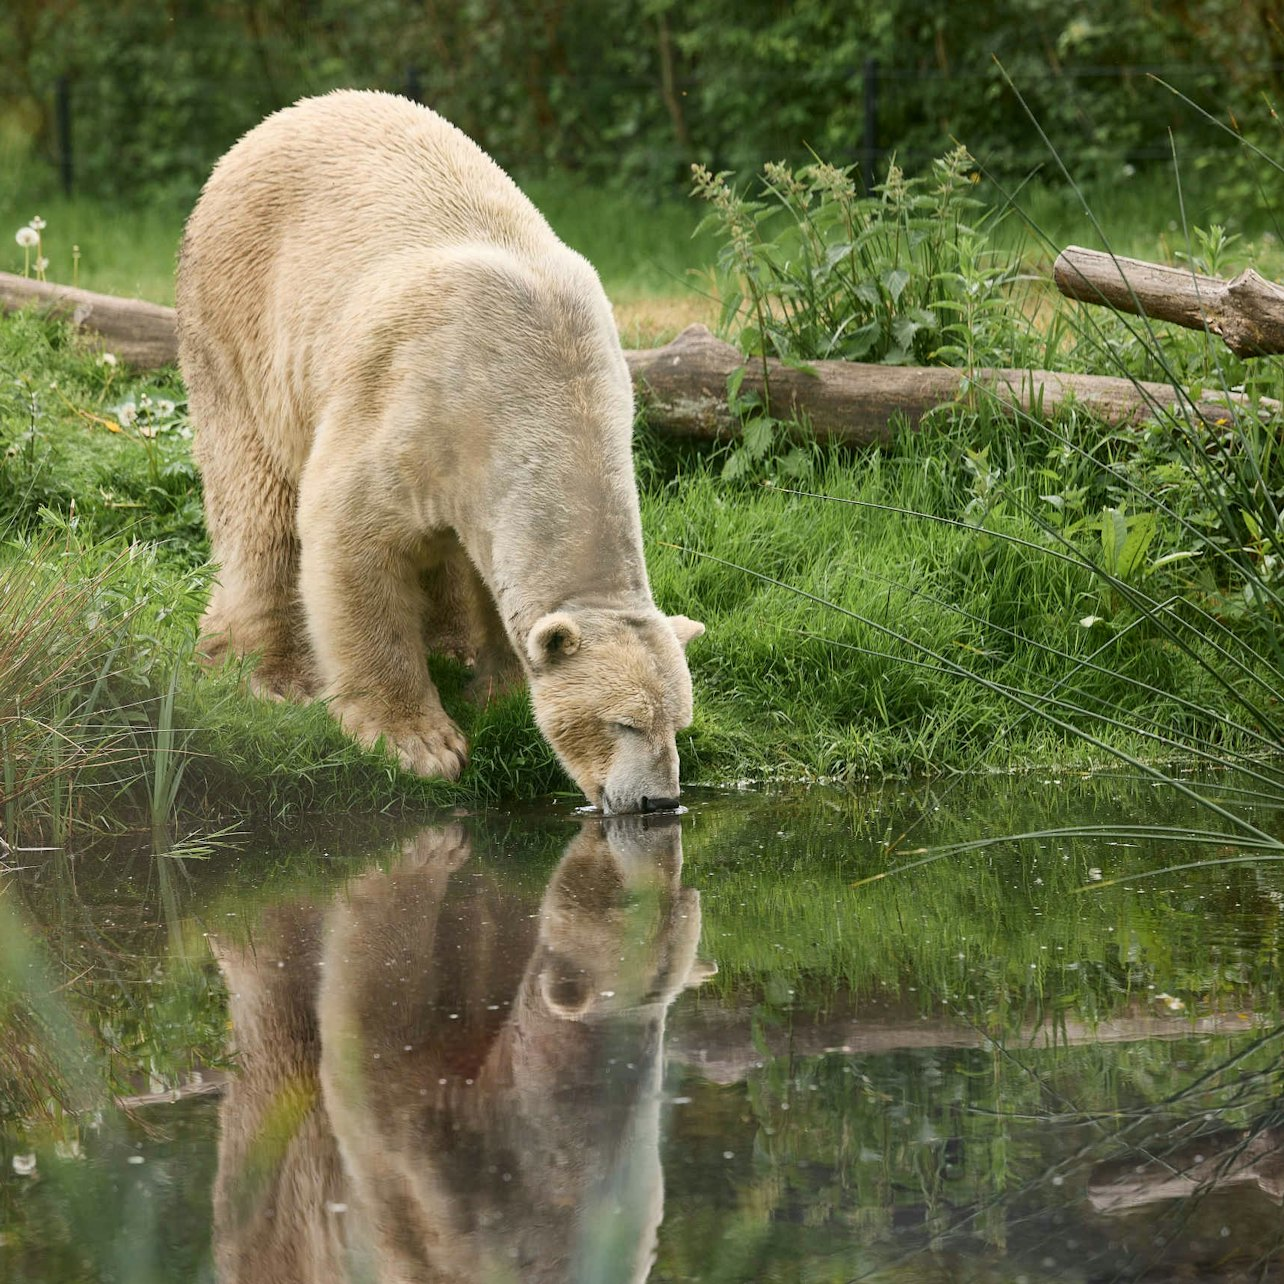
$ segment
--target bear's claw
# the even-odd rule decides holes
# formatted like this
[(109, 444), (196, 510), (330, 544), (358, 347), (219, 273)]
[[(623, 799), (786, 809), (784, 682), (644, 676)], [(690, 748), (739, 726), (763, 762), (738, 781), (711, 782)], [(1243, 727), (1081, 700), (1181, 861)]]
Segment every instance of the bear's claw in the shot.
[(332, 705), (332, 710), (345, 730), (365, 748), (380, 746), (399, 761), (404, 769), (424, 777), (457, 780), (467, 761), (467, 742), (457, 726), (444, 712), (439, 711), (393, 721), (387, 720), (359, 708)]
[(315, 693), (316, 681), (308, 674), (291, 666), (274, 667), (261, 665), (248, 677), (251, 693), (258, 698), (274, 702), (293, 702), (302, 703), (311, 699)]
[(405, 769), (421, 776), (457, 781), (467, 761), (467, 744), (462, 734), (452, 722), (446, 719), (440, 723), (426, 721), (422, 724), (397, 730), (385, 730), (380, 738), (386, 750), (394, 755)]

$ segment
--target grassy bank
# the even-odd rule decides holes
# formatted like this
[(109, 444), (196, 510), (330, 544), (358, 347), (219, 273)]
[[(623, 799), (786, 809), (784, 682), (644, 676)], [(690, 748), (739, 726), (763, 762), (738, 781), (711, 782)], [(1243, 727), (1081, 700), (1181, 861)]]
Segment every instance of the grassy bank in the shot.
[[(1255, 764), (1284, 742), (1284, 658), (1277, 641), (1283, 473), (1271, 430), (1245, 408), (1214, 427), (1177, 420), (1111, 431), (1071, 408), (1055, 422), (1008, 420), (985, 400), (949, 410), (876, 453), (822, 452), (748, 404), (743, 444), (703, 454), (663, 442), (639, 424), (638, 470), (653, 586), (663, 608), (704, 619), (709, 633), (692, 648), (698, 719), (679, 740), (687, 780), (856, 779), (875, 774), (1102, 764), (1113, 759)], [(63, 328), (24, 315), (0, 320), (0, 591), (11, 604), (0, 631), (5, 820), (61, 829), (73, 818), (164, 827), (179, 810), (221, 818), (527, 796), (568, 787), (519, 696), (479, 713), (460, 703), (463, 671), (439, 666), (438, 685), (472, 741), (472, 763), (458, 787), (416, 781), (345, 741), (320, 707), (264, 705), (246, 695), (242, 672), (200, 673), (190, 655), (210, 572), (182, 388), (173, 370), (144, 378), (81, 348)], [(1208, 338), (1070, 310), (1025, 270), (1042, 249), (975, 200), (966, 156), (959, 152), (921, 182), (897, 180), (878, 203), (852, 203), (831, 174), (809, 192), (802, 177), (774, 173), (776, 213), (762, 217), (714, 186), (714, 226), (689, 239), (698, 210), (663, 204), (631, 224), (618, 197), (536, 193), (570, 240), (594, 257), (617, 298), (664, 311), (667, 287), (723, 246), (721, 281), (725, 324), (745, 346), (805, 360), (827, 351), (872, 360), (1051, 366), (1279, 396), (1279, 362), (1239, 363)], [(82, 284), (163, 298), (178, 219), (153, 213), (154, 223), (100, 220), (82, 248)], [(1183, 239), (1213, 271), (1269, 259), (1275, 247), (1183, 226)], [(48, 207), (46, 238), (76, 236), (80, 206)], [(1121, 203), (1135, 233), (1121, 248), (1145, 251), (1137, 208)], [(860, 258), (870, 276), (848, 281), (832, 268)], [(859, 232), (859, 252), (832, 253), (834, 236)], [(103, 255), (131, 279), (94, 276)], [(1276, 772), (1254, 765), (1264, 791), (1278, 792)], [(1053, 216), (1036, 198), (1026, 210), (1041, 227)], [(663, 338), (675, 316), (641, 337)]]
[[(790, 485), (725, 480), (722, 459), (688, 455), (642, 436), (639, 461), (652, 584), (663, 607), (704, 618), (710, 632), (692, 649), (698, 720), (680, 739), (687, 778), (712, 781), (757, 777), (857, 779), (867, 774), (1106, 762), (1108, 752), (1030, 710), (1034, 707), (1138, 757), (1255, 754), (1267, 746), (1268, 726), (1245, 709), (1276, 683), (1267, 621), (1242, 612), (1243, 583), (1223, 582), (1197, 558), (1168, 561), (1191, 540), (1169, 487), (1167, 507), (1146, 512), (1146, 557), (1104, 579), (1089, 563), (1102, 552), (1100, 512), (1126, 483), (1093, 460), (1102, 438), (1095, 424), (1066, 421), (1049, 440), (1017, 436), (998, 418), (956, 417), (872, 456), (807, 455), (811, 472)], [(263, 704), (246, 694), (239, 670), (203, 674), (189, 656), (209, 573), (182, 410), (112, 432), (123, 406), (180, 392), (165, 376), (142, 382), (77, 351), (60, 329), (24, 316), (0, 324), (0, 364), (29, 376), (4, 399), (0, 587), (11, 604), (0, 638), (0, 671), (4, 676), (8, 830), (25, 814), (56, 824), (72, 815), (164, 820), (176, 806), (216, 819), (247, 812), (265, 816), (314, 807), (367, 808), (536, 794), (565, 785), (520, 696), (477, 714), (459, 700), (463, 671), (438, 668), (445, 701), (472, 738), (473, 761), (459, 787), (419, 783), (345, 741), (320, 707)], [(1189, 627), (1175, 640), (1129, 596), (1135, 590), (1154, 602), (1193, 593), (1219, 616), (1209, 638)], [(1047, 502), (1052, 471), (1075, 511), (1060, 513)], [(1172, 468), (1161, 453), (1131, 461), (1138, 475)], [(1061, 521), (1067, 544), (1085, 557), (1067, 555), (1049, 536), (1048, 515)], [(1245, 667), (1222, 681), (1228, 637)], [(1201, 499), (1193, 480), (1183, 503)]]

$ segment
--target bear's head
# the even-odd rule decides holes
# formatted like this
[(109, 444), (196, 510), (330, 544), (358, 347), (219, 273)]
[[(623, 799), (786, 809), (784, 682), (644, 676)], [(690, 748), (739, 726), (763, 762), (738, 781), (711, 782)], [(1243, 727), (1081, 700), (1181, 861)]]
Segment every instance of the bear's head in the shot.
[(704, 631), (704, 625), (681, 616), (590, 608), (555, 611), (537, 620), (525, 642), (536, 722), (567, 770), (592, 804), (608, 814), (662, 810), (677, 806), (679, 790), (676, 732), (692, 720), (692, 686), (683, 648)]
[(701, 918), (698, 891), (681, 885), (682, 853), (680, 817), (670, 814), (592, 818), (568, 847), (551, 880), (542, 902), (535, 965), (527, 975), (548, 1013), (563, 1021), (602, 1021), (625, 1013), (662, 1012), (684, 988), (696, 986), (717, 972), (716, 964), (697, 960)]

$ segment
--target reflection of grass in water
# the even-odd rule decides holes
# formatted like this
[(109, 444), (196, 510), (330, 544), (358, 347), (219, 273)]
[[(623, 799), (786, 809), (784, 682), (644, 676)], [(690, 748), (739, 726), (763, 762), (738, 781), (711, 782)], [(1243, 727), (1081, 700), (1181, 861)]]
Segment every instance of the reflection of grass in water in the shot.
[[(1280, 997), (1275, 957), (1282, 881), (1268, 866), (1098, 890), (1088, 871), (1114, 876), (1147, 869), (1172, 849), (1137, 840), (1056, 839), (1037, 845), (1006, 844), (863, 884), (905, 862), (895, 847), (946, 845), (959, 833), (1020, 833), (1035, 819), (1072, 828), (1087, 815), (1108, 827), (1152, 815), (1160, 797), (1148, 781), (1055, 779), (983, 784), (892, 787), (862, 797), (823, 792), (808, 805), (797, 797), (699, 810), (686, 839), (687, 880), (702, 889), (705, 952), (721, 969), (708, 986), (731, 996), (747, 987), (784, 1019), (795, 1002), (825, 1005), (828, 996), (851, 991), (874, 997), (914, 985), (924, 1011), (961, 1013), (988, 1029), (1009, 1030), (1037, 1018), (1101, 1019), (1134, 1005), (1164, 1016), (1170, 1009), (1153, 996), (1167, 993), (1185, 1003), (1188, 1014), (1248, 1005), (1268, 1014), (1277, 1010)], [(1166, 815), (1176, 824), (1199, 819), (1194, 806)]]
[[(1145, 847), (1103, 849), (1069, 844), (1025, 857), (1002, 849), (856, 889), (849, 885), (884, 862), (883, 839), (947, 840), (960, 828), (1022, 828), (1047, 811), (1050, 788), (1069, 821), (1076, 805), (1137, 818), (1153, 805), (1154, 791), (1143, 783), (1097, 780), (1043, 787), (1006, 781), (990, 796), (973, 786), (947, 806), (939, 787), (898, 785), (864, 797), (822, 791), (799, 798), (698, 799), (686, 824), (687, 883), (702, 888), (706, 954), (723, 972), (688, 1001), (756, 1001), (759, 1027), (805, 1025), (850, 986), (860, 991), (860, 1014), (872, 1015), (888, 989), (917, 985), (926, 1013), (943, 1015), (942, 994), (970, 1020), (993, 1023), (996, 1047), (862, 1056), (769, 1056), (744, 1089), (682, 1084), (695, 1103), (669, 1115), (681, 1149), (705, 1135), (717, 1151), (668, 1170), (671, 1215), (662, 1231), (662, 1263), (685, 1263), (708, 1278), (761, 1279), (763, 1262), (792, 1263), (823, 1248), (856, 1270), (898, 1225), (902, 1249), (918, 1244), (919, 1225), (946, 1240), (960, 1215), (988, 1242), (1000, 1243), (1027, 1201), (1059, 1199), (1048, 1187), (1060, 1175), (1069, 1194), (1081, 1188), (1092, 1166), (1137, 1144), (1156, 1149), (1166, 1110), (1176, 1127), (1210, 1112), (1225, 1126), (1254, 1120), (1278, 1085), (1278, 1048), (1263, 1047), (1231, 1065), (1246, 1041), (1219, 1036), (1170, 1044), (1029, 1049), (1002, 1039), (1041, 1003), (1070, 1017), (1109, 1015), (1129, 1006), (1151, 981), (1185, 994), (1190, 1010), (1222, 993), (1271, 1005), (1278, 983), (1269, 957), (1279, 911), (1245, 876), (1138, 896), (1120, 886), (1092, 898), (1068, 895), (1094, 863), (1144, 864)], [(401, 845), (371, 833), (361, 849), (331, 829), (316, 847), (251, 845), (235, 866), (228, 851), (191, 864), (145, 852), (86, 853), (68, 865), (10, 877), (6, 905), (23, 892), (26, 918), (44, 943), (50, 980), (118, 1083), (133, 1076), (177, 1083), (190, 1058), (218, 1057), (225, 1037), (223, 995), (201, 936), (206, 929), (252, 940), (261, 906), (299, 897), (329, 903), (349, 875), (395, 859)], [(495, 878), (537, 892), (572, 829), (563, 819), (530, 827), (477, 818), (474, 860)], [(705, 1201), (715, 1185), (737, 1211), (730, 1245)], [(1192, 925), (1224, 922), (1236, 944), (1212, 952)], [(794, 1239), (788, 1223), (805, 1207), (811, 1241)], [(911, 1280), (923, 1258), (900, 1267)]]
[[(1280, 889), (1263, 871), (1244, 870), (1137, 891), (1125, 885), (1076, 896), (1097, 865), (1113, 876), (1154, 862), (1154, 850), (1065, 839), (1034, 852), (1001, 847), (856, 887), (862, 877), (888, 868), (887, 841), (947, 842), (958, 833), (1019, 831), (1036, 815), (1070, 823), (1087, 813), (1104, 818), (1139, 819), (1154, 807), (1155, 793), (1145, 782), (1059, 780), (1045, 784), (1004, 780), (997, 790), (971, 786), (954, 797), (933, 786), (891, 787), (862, 796), (825, 791), (775, 798), (695, 799), (685, 830), (686, 882), (702, 890), (703, 954), (721, 969), (701, 992), (754, 1007), (756, 1021), (787, 1027), (794, 1013), (900, 997), (902, 1007), (1000, 1034), (1039, 1023), (1052, 1039), (1063, 1021), (1087, 1022), (1137, 1012), (1178, 1019), (1156, 995), (1180, 998), (1187, 1016), (1249, 1008), (1261, 1015), (1279, 1010), (1279, 982), (1274, 960)], [(295, 898), (326, 904), (344, 879), (363, 869), (397, 859), (401, 840), (322, 829), (314, 840), (213, 851), (203, 860), (124, 850), (76, 860), (76, 874), (47, 864), (42, 879), (12, 878), (10, 899), (21, 892), (27, 918), (45, 943), (67, 1003), (102, 1049), (115, 1085), (178, 1086), (191, 1067), (222, 1063), (224, 994), (202, 933), (250, 941), (261, 905)], [(537, 893), (573, 828), (563, 820), (530, 825), (479, 818), (465, 823), (475, 831), (473, 862), (507, 885)]]
[[(184, 904), (182, 858), (163, 854), (148, 858), (150, 876), (136, 892), (137, 865), (120, 852), (107, 872), (111, 884), (94, 901), (85, 900), (78, 871), (61, 852), (42, 857), (41, 877), (30, 890), (23, 885), (21, 871), (11, 876), (0, 897), (0, 995), (7, 999), (0, 1015), (0, 1120), (46, 1138), (74, 1141), (88, 1121), (86, 1109), (105, 1105), (113, 1096), (180, 1087), (193, 1069), (223, 1064), (225, 1025), (222, 990), (197, 922)], [(154, 918), (145, 902), (156, 899)]]
[(11, 890), (0, 885), (0, 1124), (16, 1115), (30, 1123), (35, 1120), (61, 1134), (75, 1136), (77, 1124), (68, 1116), (105, 1103), (105, 1095), (101, 1081), (102, 1057), (90, 1030), (68, 996), (50, 963), (19, 914)]
[[(670, 1115), (670, 1153), (684, 1158), (666, 1171), (670, 1205), (691, 1211), (662, 1225), (658, 1268), (668, 1277), (739, 1281), (793, 1276), (802, 1261), (823, 1268), (821, 1278), (898, 1280), (988, 1278), (984, 1263), (1034, 1279), (1078, 1278), (1083, 1271), (1122, 1272), (1155, 1251), (1156, 1234), (1172, 1240), (1179, 1260), (1185, 1242), (1179, 1233), (1198, 1210), (1198, 1200), (1158, 1206), (1139, 1224), (1102, 1222), (1090, 1210), (1086, 1191), (1108, 1161), (1162, 1162), (1195, 1136), (1226, 1145), (1230, 1128), (1259, 1132), (1278, 1117), (1280, 1029), (1265, 1037), (1221, 1038), (1039, 1051), (998, 1045), (990, 1050), (922, 1051), (870, 1057), (776, 1057), (751, 1073), (743, 1088), (715, 1090), (688, 1077), (679, 1089), (694, 1096), (692, 1105)], [(1218, 1242), (1220, 1255), (1247, 1256), (1278, 1243), (1278, 1225), (1267, 1221), (1267, 1243)], [(732, 1138), (732, 1160), (720, 1153)], [(1234, 1219), (1224, 1203), (1221, 1221)]]
[[(403, 840), (388, 841), (389, 832), (415, 833), (419, 826), (355, 820), (338, 836), (330, 823), (318, 831), (314, 840), (224, 839), (212, 846), (184, 842), (147, 848), (111, 843), (81, 851), (74, 861), (61, 852), (22, 855), (21, 860), (40, 865), (11, 875), (0, 904), (0, 997), (15, 996), (5, 1010), (8, 1027), (0, 1044), (0, 1119), (22, 1120), (27, 1126), (50, 1122), (47, 1109), (56, 1107), (60, 1117), (73, 1106), (73, 1087), (82, 1075), (96, 1099), (183, 1087), (191, 1071), (223, 1066), (227, 1061), (225, 993), (205, 937), (209, 931), (231, 941), (251, 941), (259, 908), (265, 903), (298, 899), (327, 904), (344, 878), (398, 858)], [(538, 893), (574, 826), (563, 820), (539, 828), (501, 820), (485, 826), (475, 844), (475, 860), (507, 883)], [(33, 985), (59, 996), (47, 1018), (31, 994)], [(67, 1029), (82, 1043), (67, 1044)], [(86, 1061), (81, 1044), (95, 1051)], [(62, 1024), (45, 1028), (53, 1016)]]

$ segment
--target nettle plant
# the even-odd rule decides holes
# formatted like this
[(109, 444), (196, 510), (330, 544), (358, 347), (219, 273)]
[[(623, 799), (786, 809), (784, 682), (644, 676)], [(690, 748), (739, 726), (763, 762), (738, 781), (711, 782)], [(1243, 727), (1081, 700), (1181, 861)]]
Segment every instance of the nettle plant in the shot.
[[(927, 175), (908, 178), (894, 162), (872, 195), (862, 195), (851, 172), (820, 161), (796, 170), (779, 163), (765, 165), (756, 198), (735, 189), (728, 174), (693, 165), (693, 193), (713, 207), (701, 226), (719, 236), (720, 327), (749, 359), (774, 358), (798, 367), (814, 360), (837, 359), (899, 365), (1016, 364), (1033, 332), (1020, 309), (1012, 307), (1011, 288), (1019, 276), (1019, 253), (991, 248), (993, 214), (973, 194), (979, 177), (968, 151), (960, 145), (933, 163)], [(747, 422), (744, 440), (727, 458), (728, 473), (741, 476), (772, 456), (781, 426), (770, 418), (770, 407), (738, 400), (739, 382), (728, 392)], [(791, 471), (796, 475), (803, 458), (790, 451)]]
[(713, 206), (703, 225), (720, 236), (721, 329), (735, 336), (745, 356), (770, 356), (785, 361), (840, 359), (902, 365), (996, 363), (1012, 357), (1015, 336), (1026, 329), (1009, 305), (1009, 289), (1018, 276), (1018, 254), (990, 248), (992, 214), (973, 194), (978, 177), (967, 150), (960, 145), (932, 164), (929, 174), (908, 179), (894, 163), (872, 196), (861, 196), (851, 171), (820, 162), (795, 170), (784, 164), (764, 165), (759, 197), (752, 199), (733, 188), (728, 174), (693, 166), (693, 192)]

